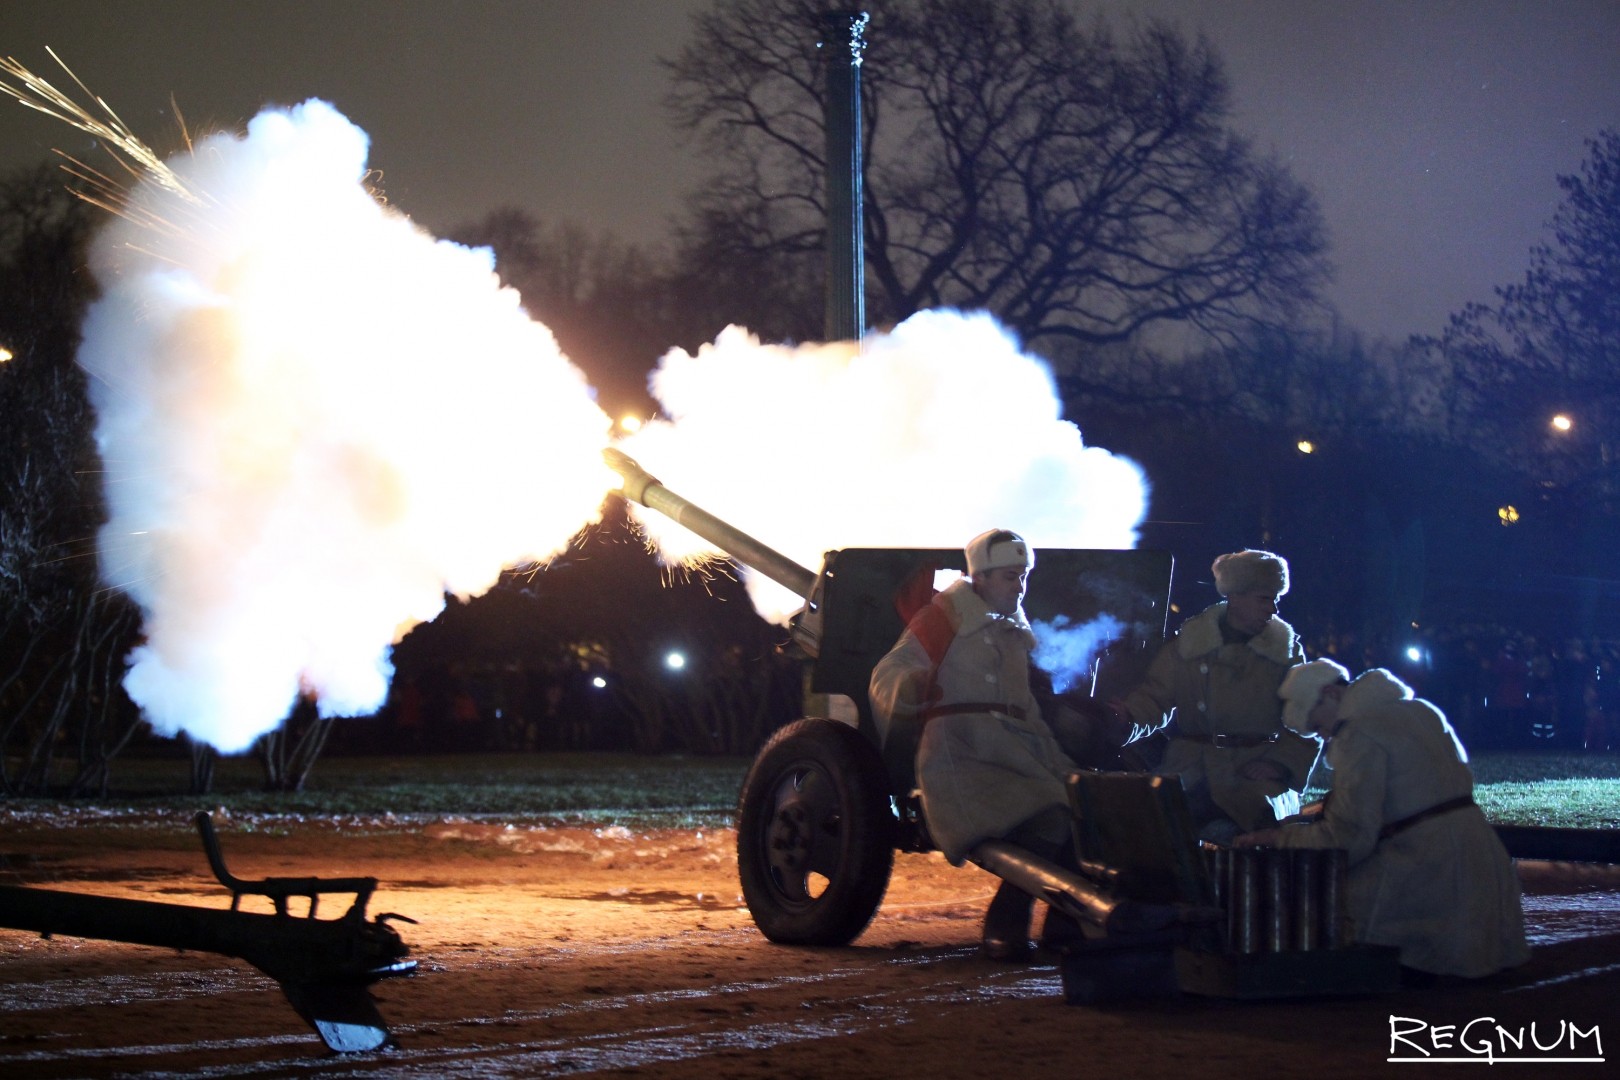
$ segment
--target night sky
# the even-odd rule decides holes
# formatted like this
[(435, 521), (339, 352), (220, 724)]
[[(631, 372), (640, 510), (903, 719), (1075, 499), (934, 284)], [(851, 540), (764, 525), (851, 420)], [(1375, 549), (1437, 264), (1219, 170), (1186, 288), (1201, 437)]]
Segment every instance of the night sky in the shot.
[[(667, 219), (704, 170), (692, 151), (681, 147), (658, 106), (668, 83), (656, 59), (673, 55), (688, 38), (689, 15), (709, 0), (539, 0), (500, 2), (332, 0), (109, 2), (105, 0), (5, 0), (0, 6), (0, 50), (62, 86), (66, 81), (44, 50), (49, 45), (146, 140), (164, 152), (178, 146), (171, 95), (193, 131), (241, 125), (263, 106), (323, 96), (373, 136), (372, 158), (389, 200), (427, 228), (440, 232), (503, 205), (519, 205), (547, 219), (569, 219), (643, 242), (664, 239)], [(1106, 0), (1075, 5), (1083, 12), (1162, 17), (1209, 36), (1227, 64), (1235, 95), (1234, 127), (1280, 157), (1317, 192), (1330, 226), (1339, 276), (1329, 295), (1351, 326), (1389, 337), (1440, 331), (1449, 313), (1520, 277), (1559, 196), (1555, 176), (1578, 169), (1585, 139), (1620, 123), (1620, 0)], [(0, 101), (0, 163), (8, 167), (46, 158), (53, 147), (87, 155), (86, 137), (6, 99)]]

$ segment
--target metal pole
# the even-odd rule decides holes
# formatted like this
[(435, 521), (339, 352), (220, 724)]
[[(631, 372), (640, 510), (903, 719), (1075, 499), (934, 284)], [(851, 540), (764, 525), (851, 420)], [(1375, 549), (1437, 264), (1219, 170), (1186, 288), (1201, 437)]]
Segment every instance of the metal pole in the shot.
[(830, 11), (821, 15), (819, 47), (826, 67), (826, 95), (824, 106), (826, 209), (826, 300), (824, 330), (827, 341), (859, 340), (864, 332), (864, 245), (860, 70), (865, 47), (864, 32), (869, 20), (866, 12)]

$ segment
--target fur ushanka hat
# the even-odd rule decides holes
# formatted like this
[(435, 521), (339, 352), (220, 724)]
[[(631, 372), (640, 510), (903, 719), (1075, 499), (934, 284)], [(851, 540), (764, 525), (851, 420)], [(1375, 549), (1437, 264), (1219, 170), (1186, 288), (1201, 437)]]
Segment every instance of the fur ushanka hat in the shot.
[(1017, 534), (1005, 529), (992, 529), (975, 537), (965, 546), (965, 555), (969, 576), (974, 576), (981, 572), (1002, 567), (1020, 567), (1031, 570), (1034, 565), (1034, 555), (1025, 540)]
[(1291, 667), (1278, 691), (1278, 695), (1284, 702), (1282, 719), (1286, 726), (1300, 734), (1309, 735), (1318, 733), (1309, 721), (1310, 714), (1316, 707), (1325, 688), (1338, 683), (1349, 683), (1349, 671), (1331, 659), (1320, 658)]
[(1223, 597), (1236, 593), (1268, 592), (1279, 598), (1288, 592), (1290, 586), (1288, 564), (1283, 558), (1270, 552), (1254, 549), (1245, 550), (1216, 557), (1212, 565), (1216, 590)]

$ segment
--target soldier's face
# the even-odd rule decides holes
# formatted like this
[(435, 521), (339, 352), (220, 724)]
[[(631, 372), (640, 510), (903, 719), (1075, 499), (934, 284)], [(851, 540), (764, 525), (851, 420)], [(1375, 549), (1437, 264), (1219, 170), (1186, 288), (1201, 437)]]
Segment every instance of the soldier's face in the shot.
[(1003, 616), (1010, 616), (1017, 611), (1025, 591), (1028, 571), (1022, 567), (1001, 567), (979, 573), (974, 579), (975, 590), (991, 610)]
[(1338, 707), (1342, 694), (1342, 687), (1332, 686), (1324, 689), (1308, 717), (1311, 732), (1331, 735), (1336, 724)]
[(1233, 629), (1245, 634), (1257, 634), (1277, 612), (1276, 596), (1268, 591), (1232, 593), (1227, 598), (1227, 621)]

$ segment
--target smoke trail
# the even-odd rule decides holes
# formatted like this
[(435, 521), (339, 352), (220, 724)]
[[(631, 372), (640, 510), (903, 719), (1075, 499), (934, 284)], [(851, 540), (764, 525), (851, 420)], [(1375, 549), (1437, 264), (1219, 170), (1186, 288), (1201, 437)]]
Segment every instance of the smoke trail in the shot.
[[(650, 424), (623, 443), (624, 449), (676, 491), (813, 570), (826, 550), (853, 546), (954, 547), (989, 527), (1014, 528), (1037, 546), (1131, 548), (1146, 507), (1146, 481), (1136, 464), (1084, 443), (1076, 425), (1064, 421), (1047, 366), (1022, 352), (1009, 334), (987, 315), (929, 310), (862, 342), (793, 347), (766, 345), (733, 326), (694, 356), (676, 348), (664, 357), (650, 384), (668, 419)], [(691, 533), (649, 512), (639, 518), (672, 562), (713, 554)], [(744, 571), (755, 605), (768, 617), (782, 621), (801, 604), (785, 588)]]
[(170, 164), (197, 204), (145, 182), (130, 193), (130, 212), (99, 236), (91, 258), (104, 293), (88, 315), (79, 361), (90, 374), (111, 517), (100, 536), (103, 577), (132, 595), (145, 614), (145, 642), (134, 651), (125, 687), (160, 733), (185, 732), (226, 752), (242, 750), (281, 721), (302, 688), (318, 694), (323, 716), (368, 714), (383, 702), (391, 672), (388, 649), (410, 627), (439, 613), (446, 591), (465, 597), (487, 590), (505, 567), (552, 556), (597, 515), (612, 478), (598, 456), (611, 428), (582, 377), (494, 275), (492, 254), (436, 240), (374, 200), (362, 186), (368, 138), (330, 106), (314, 99), (294, 109), (261, 112), (242, 137), (216, 134)]
[(1065, 616), (1058, 616), (1050, 621), (1034, 620), (1030, 623), (1038, 645), (1031, 657), (1035, 665), (1051, 675), (1054, 691), (1064, 693), (1090, 673), (1094, 660), (1101, 649), (1125, 631), (1127, 625), (1110, 614), (1103, 614), (1085, 623), (1077, 624)]

